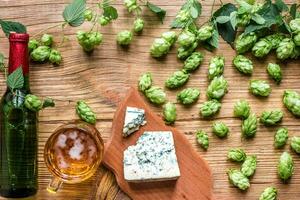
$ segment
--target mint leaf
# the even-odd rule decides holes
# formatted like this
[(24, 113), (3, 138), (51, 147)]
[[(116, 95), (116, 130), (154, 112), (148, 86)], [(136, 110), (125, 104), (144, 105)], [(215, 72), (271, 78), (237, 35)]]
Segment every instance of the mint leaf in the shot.
[[(235, 40), (236, 34), (237, 32), (235, 28), (233, 28), (231, 21), (230, 19), (228, 22), (221, 24), (223, 23), (219, 23), (216, 21), (217, 26), (217, 30), (218, 32), (224, 40), (232, 46), (232, 45)], [(225, 4), (220, 8), (216, 11), (215, 11), (213, 15), (213, 19), (211, 19), (215, 21), (219, 16), (229, 16), (227, 17), (233, 16), (230, 14), (238, 10), (237, 9), (235, 5), (230, 3), (226, 4)]]
[(221, 24), (228, 23), (226, 22), (230, 21), (230, 16), (220, 16), (216, 18), (216, 22), (220, 23)]
[(112, 19), (114, 20), (118, 18), (118, 14), (117, 9), (112, 6), (105, 6), (107, 7), (103, 7), (103, 16), (108, 17), (106, 18)]
[(7, 85), (11, 90), (20, 89), (22, 88), (24, 84), (24, 80), (22, 66), (19, 67), (7, 77)]
[(75, 27), (80, 26), (84, 21), (84, 14), (86, 7), (86, 1), (84, 0), (73, 0), (73, 2), (65, 7), (64, 11), (63, 12), (63, 17), (66, 23), (67, 22), (70, 26)]
[(275, 0), (275, 4), (280, 11), (289, 11), (289, 9), (287, 5), (281, 0)]
[(165, 19), (166, 11), (157, 6), (153, 4), (148, 1), (147, 2), (146, 6), (150, 9), (148, 10), (153, 11), (151, 12), (155, 13), (162, 23), (163, 23), (164, 17)]
[(0, 20), (0, 24), (2, 29), (6, 36), (7, 37), (9, 37), (10, 32), (22, 33), (26, 33), (27, 32), (26, 27), (22, 24), (18, 22), (8, 21)]

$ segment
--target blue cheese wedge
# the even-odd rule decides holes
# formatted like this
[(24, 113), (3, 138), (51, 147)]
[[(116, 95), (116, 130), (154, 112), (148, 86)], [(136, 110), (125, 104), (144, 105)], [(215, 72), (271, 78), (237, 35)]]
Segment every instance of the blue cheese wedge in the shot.
[(126, 137), (128, 136), (139, 129), (140, 127), (141, 126), (146, 124), (145, 115), (145, 111), (142, 109), (137, 108), (133, 107), (127, 107), (125, 117), (123, 131), (123, 136)]
[(144, 132), (140, 137), (137, 142), (135, 146), (129, 146), (124, 152), (124, 158), (123, 162), (124, 170), (124, 177), (126, 181), (131, 182), (144, 182), (157, 181), (172, 180), (176, 179), (180, 176), (180, 172), (177, 160), (172, 132), (168, 131), (155, 131), (151, 132)]

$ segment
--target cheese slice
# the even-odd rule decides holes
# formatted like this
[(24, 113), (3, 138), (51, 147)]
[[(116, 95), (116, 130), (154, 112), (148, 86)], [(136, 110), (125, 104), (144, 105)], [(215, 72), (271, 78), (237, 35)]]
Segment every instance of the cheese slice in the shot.
[(125, 117), (123, 131), (123, 136), (126, 137), (128, 136), (139, 129), (140, 127), (141, 126), (146, 124), (145, 117), (145, 111), (142, 109), (137, 108), (133, 107), (127, 107)]
[(168, 131), (154, 131), (152, 132), (144, 132), (140, 137), (137, 142), (135, 146), (129, 146), (124, 152), (124, 158), (123, 162), (124, 168), (124, 177), (126, 181), (133, 182), (138, 182), (172, 180), (176, 179), (180, 176), (180, 172), (177, 160), (172, 132)]

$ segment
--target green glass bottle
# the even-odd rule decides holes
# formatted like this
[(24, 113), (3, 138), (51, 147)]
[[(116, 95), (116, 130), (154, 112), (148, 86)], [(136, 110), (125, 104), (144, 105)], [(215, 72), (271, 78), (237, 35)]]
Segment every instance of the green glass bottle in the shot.
[(0, 161), (0, 195), (7, 198), (25, 197), (33, 195), (37, 192), (37, 177), (38, 173), (37, 169), (37, 130), (38, 126), (37, 119), (37, 113), (29, 110), (25, 108), (24, 103), (25, 96), (30, 93), (29, 82), (29, 72), (28, 45), (29, 35), (27, 34), (11, 33), (9, 37), (10, 46), (9, 55), (9, 60), (8, 73), (10, 74), (19, 67), (22, 66), (24, 79), (24, 84), (23, 88), (12, 91), (8, 88), (1, 100), (0, 109)]

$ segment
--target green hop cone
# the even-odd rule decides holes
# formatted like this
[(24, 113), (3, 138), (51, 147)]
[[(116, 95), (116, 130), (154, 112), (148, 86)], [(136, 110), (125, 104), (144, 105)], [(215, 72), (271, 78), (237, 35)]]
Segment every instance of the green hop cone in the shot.
[(208, 98), (213, 99), (220, 99), (227, 93), (228, 89), (228, 84), (224, 77), (222, 76), (218, 77), (216, 77), (212, 80), (207, 89), (207, 93), (206, 93)]
[(26, 95), (24, 103), (25, 107), (30, 110), (34, 112), (36, 112), (40, 111), (43, 107), (43, 102), (36, 96), (31, 94), (27, 94), (29, 95)]
[(196, 40), (191, 46), (187, 47), (179, 47), (177, 51), (177, 57), (181, 60), (183, 60), (187, 58), (194, 52), (198, 45), (198, 43)]
[(198, 100), (200, 93), (200, 91), (198, 89), (194, 88), (187, 88), (183, 90), (177, 94), (177, 100), (181, 103), (185, 105), (189, 105), (194, 103)]
[(293, 31), (291, 32), (298, 33), (300, 32), (300, 18), (296, 18), (296, 19), (291, 20), (289, 24), (290, 25), (290, 29)]
[(184, 64), (183, 69), (187, 71), (188, 72), (192, 72), (199, 68), (199, 67), (202, 63), (204, 58), (203, 54), (200, 52), (194, 52), (185, 60)]
[(84, 13), (84, 19), (87, 21), (91, 21), (93, 18), (93, 11), (90, 9), (86, 9)]
[(286, 90), (284, 91), (283, 102), (285, 106), (291, 113), (297, 117), (300, 117), (300, 95), (296, 91), (290, 90)]
[(282, 78), (282, 74), (280, 66), (278, 64), (270, 63), (269, 63), (267, 67), (267, 72), (272, 79), (278, 84), (281, 82)]
[(39, 46), (39, 42), (35, 39), (31, 39), (33, 40), (29, 40), (28, 47), (29, 53), (30, 53), (34, 50)]
[(208, 76), (209, 80), (213, 80), (212, 79), (219, 76), (223, 74), (224, 70), (225, 62), (225, 58), (222, 56), (214, 56), (216, 57), (212, 57), (209, 64), (208, 71)]
[(211, 38), (213, 34), (214, 28), (212, 25), (205, 25), (203, 26), (198, 30), (197, 35), (197, 39), (200, 41), (205, 41)]
[(286, 181), (289, 179), (290, 179), (294, 172), (294, 163), (292, 158), (290, 154), (284, 151), (280, 157), (278, 164), (277, 169), (278, 174), (281, 180), (285, 182)]
[(267, 187), (262, 193), (259, 198), (259, 200), (277, 200), (277, 192), (276, 188), (272, 187)]
[(51, 47), (53, 43), (53, 36), (49, 34), (43, 34), (42, 38), (41, 36), (41, 41), (42, 45)]
[(250, 186), (249, 179), (242, 173), (238, 170), (236, 169), (229, 169), (228, 172), (227, 172), (230, 183), (233, 184), (233, 185), (241, 190), (247, 190)]
[(51, 98), (47, 98), (45, 99), (44, 99), (42, 108), (43, 107), (44, 108), (51, 107), (55, 107), (55, 103), (53, 99)]
[(76, 108), (76, 112), (79, 117), (84, 121), (91, 124), (95, 124), (96, 122), (96, 115), (92, 110), (90, 107), (85, 101), (81, 100), (77, 102)]
[(239, 72), (240, 72), (247, 75), (251, 75), (253, 71), (253, 64), (251, 60), (246, 57), (242, 55), (237, 55), (233, 60), (233, 64)]
[(300, 32), (294, 36), (293, 39), (294, 42), (296, 46), (300, 46)]
[(49, 59), (50, 54), (51, 50), (50, 47), (46, 46), (40, 46), (38, 47), (31, 52), (30, 56), (33, 61), (39, 62), (43, 62)]
[(195, 34), (194, 34), (191, 32), (187, 30), (186, 30), (184, 31), (180, 34), (179, 35), (177, 41), (179, 45), (179, 46), (187, 48), (185, 47), (188, 47), (192, 46), (192, 44), (196, 41), (196, 37)]
[(252, 94), (256, 96), (266, 97), (270, 95), (271, 91), (271, 87), (270, 86), (266, 81), (260, 80), (252, 80), (250, 81), (250, 85), (249, 89)]
[(290, 58), (293, 59), (298, 59), (300, 56), (300, 46), (296, 46)]
[(130, 44), (133, 38), (132, 32), (128, 31), (129, 30), (125, 30), (120, 32), (117, 34), (117, 43), (120, 45), (125, 45), (125, 46)]
[(174, 31), (170, 31), (162, 33), (161, 38), (162, 38), (167, 41), (170, 45), (172, 45), (176, 42), (177, 38), (176, 32)]
[(82, 47), (85, 52), (89, 52), (93, 51), (96, 46), (100, 45), (102, 41), (102, 37), (103, 37), (101, 33), (97, 32), (90, 32), (78, 31), (77, 34), (77, 39), (79, 43)]
[(209, 138), (206, 132), (202, 130), (198, 130), (196, 133), (196, 138), (199, 145), (201, 145), (202, 148), (206, 150), (208, 149), (209, 145)]
[(272, 45), (271, 41), (270, 41), (265, 38), (260, 39), (257, 43), (256, 42), (252, 49), (252, 52), (255, 57), (261, 58), (267, 56), (270, 52), (271, 51), (273, 46)]
[(100, 16), (98, 20), (99, 24), (102, 26), (104, 26), (110, 23), (111, 21), (111, 19), (107, 17), (103, 16)]
[(272, 45), (272, 49), (277, 49), (280, 43), (285, 37), (283, 34), (279, 33), (276, 33), (265, 37), (265, 39), (267, 39)]
[(181, 9), (183, 10), (180, 10), (178, 14), (177, 14), (175, 18), (177, 19), (175, 20), (178, 20), (183, 23), (186, 22), (187, 22), (191, 19), (191, 15), (189, 11), (190, 10), (185, 9)]
[(144, 93), (145, 93), (145, 91), (149, 89), (152, 85), (152, 77), (151, 73), (145, 73), (141, 75), (139, 79), (138, 86), (139, 90)]
[(170, 89), (174, 89), (178, 88), (182, 86), (187, 82), (189, 78), (189, 74), (182, 70), (183, 71), (178, 71), (174, 72), (167, 80), (166, 79), (165, 86)]
[(221, 106), (221, 104), (218, 100), (212, 99), (212, 100), (204, 102), (201, 106), (200, 109), (200, 115), (204, 117), (205, 118), (211, 117), (216, 114), (220, 110)]
[(139, 8), (139, 6), (137, 4), (137, 0), (124, 0), (124, 4), (128, 11), (129, 13), (130, 11), (130, 13)]
[(144, 27), (144, 20), (140, 18), (137, 18), (134, 22), (134, 29), (133, 27), (134, 32), (138, 33), (142, 31)]
[(282, 121), (283, 116), (283, 112), (280, 110), (274, 110), (270, 111), (265, 111), (261, 114), (260, 118), (260, 122), (267, 126), (269, 126), (276, 125)]
[(290, 58), (293, 54), (295, 47), (295, 45), (292, 39), (290, 38), (286, 38), (282, 40), (279, 45), (276, 51), (276, 54), (278, 59), (283, 60)]
[(227, 136), (229, 132), (229, 128), (228, 127), (225, 123), (221, 122), (216, 122), (213, 124), (213, 128), (212, 129), (214, 134), (220, 138), (228, 137)]
[(153, 57), (157, 58), (162, 56), (168, 53), (170, 49), (171, 46), (169, 42), (166, 40), (162, 38), (156, 38), (152, 44), (150, 50), (150, 52), (152, 56)]
[(247, 156), (245, 160), (241, 166), (241, 171), (246, 177), (250, 177), (255, 173), (257, 162), (257, 160), (256, 156)]
[(295, 137), (292, 137), (290, 145), (292, 150), (293, 150), (298, 154), (300, 154), (300, 137), (293, 136)]
[(237, 162), (243, 162), (246, 158), (246, 154), (244, 150), (239, 148), (233, 148), (229, 150), (227, 154), (227, 158), (232, 161)]
[(234, 105), (234, 116), (244, 119), (247, 119), (249, 117), (250, 113), (250, 107), (249, 103), (245, 100), (241, 100), (237, 101)]
[(282, 148), (287, 143), (288, 137), (288, 129), (286, 128), (279, 128), (276, 132), (274, 136), (274, 144), (275, 148)]
[(242, 7), (240, 8), (239, 8), (236, 19), (237, 21), (237, 26), (239, 27), (243, 27), (247, 26), (250, 22), (251, 18), (251, 14), (247, 12), (244, 12)]
[(257, 35), (253, 32), (250, 33), (246, 35), (244, 34), (239, 35), (235, 42), (235, 48), (238, 53), (238, 54), (242, 54), (248, 51), (253, 47), (257, 40)]
[(61, 63), (62, 59), (61, 53), (58, 51), (54, 49), (52, 49), (49, 56), (49, 60), (52, 64), (59, 65)]
[(253, 113), (251, 113), (247, 119), (243, 120), (242, 125), (242, 133), (243, 137), (248, 138), (253, 138), (255, 135), (257, 131), (257, 118), (255, 114)]
[(165, 103), (166, 99), (166, 95), (162, 88), (154, 86), (151, 86), (147, 91), (146, 89), (145, 94), (149, 101), (153, 103), (158, 105), (163, 104)]
[(176, 111), (176, 107), (174, 103), (169, 102), (167, 103), (163, 106), (163, 117), (166, 124), (173, 124), (176, 120), (177, 115)]

